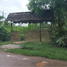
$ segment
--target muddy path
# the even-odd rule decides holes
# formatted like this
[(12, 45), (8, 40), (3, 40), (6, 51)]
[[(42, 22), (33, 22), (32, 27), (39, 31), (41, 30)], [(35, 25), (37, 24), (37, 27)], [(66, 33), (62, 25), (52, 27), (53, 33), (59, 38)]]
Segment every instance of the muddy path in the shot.
[(4, 52), (0, 52), (0, 67), (67, 67), (67, 61), (55, 60), (45, 58), (39, 57), (34, 57), (21, 55), (9, 53)]

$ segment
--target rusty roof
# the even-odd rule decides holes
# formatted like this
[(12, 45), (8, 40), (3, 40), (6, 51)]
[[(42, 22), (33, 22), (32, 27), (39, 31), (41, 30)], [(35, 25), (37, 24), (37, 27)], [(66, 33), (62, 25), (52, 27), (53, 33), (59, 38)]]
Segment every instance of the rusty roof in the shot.
[(29, 22), (29, 23), (33, 22), (36, 23), (46, 21), (51, 21), (49, 22), (53, 21), (53, 16), (51, 12), (50, 14), (48, 10), (44, 15), (44, 17), (39, 17), (38, 15), (34, 14), (31, 12), (22, 12), (14, 13), (10, 13), (7, 18), (6, 21), (11, 21), (15, 23), (19, 23), (20, 22), (25, 23)]

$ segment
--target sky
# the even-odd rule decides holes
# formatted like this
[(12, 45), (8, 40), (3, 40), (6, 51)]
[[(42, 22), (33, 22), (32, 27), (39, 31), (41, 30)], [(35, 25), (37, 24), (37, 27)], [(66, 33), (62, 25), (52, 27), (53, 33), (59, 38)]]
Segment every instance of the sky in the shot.
[(26, 5), (30, 2), (27, 0), (0, 0), (0, 14), (1, 16), (4, 11), (4, 16), (6, 16), (7, 17), (9, 13), (18, 12), (29, 12), (29, 10), (28, 10)]
[[(30, 2), (27, 0), (0, 0), (0, 15), (4, 15), (6, 19), (9, 13), (20, 12), (29, 12), (29, 11), (26, 5)], [(28, 26), (28, 24), (22, 24), (22, 26)], [(19, 24), (16, 24), (17, 27)]]

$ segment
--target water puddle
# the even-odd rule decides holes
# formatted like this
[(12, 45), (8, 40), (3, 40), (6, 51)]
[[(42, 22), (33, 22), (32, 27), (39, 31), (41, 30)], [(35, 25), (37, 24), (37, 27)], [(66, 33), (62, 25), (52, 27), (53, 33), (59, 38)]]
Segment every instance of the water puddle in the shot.
[(46, 66), (44, 65), (48, 62), (44, 61), (43, 62), (37, 63), (36, 66)]

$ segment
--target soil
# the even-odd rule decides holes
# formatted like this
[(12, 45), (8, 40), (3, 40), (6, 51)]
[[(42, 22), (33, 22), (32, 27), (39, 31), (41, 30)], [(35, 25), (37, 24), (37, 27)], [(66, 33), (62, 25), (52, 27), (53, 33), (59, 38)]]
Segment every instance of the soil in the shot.
[(0, 46), (0, 48), (7, 49), (11, 49), (20, 48), (20, 45), (10, 44), (6, 45), (4, 45)]
[(4, 48), (6, 50), (7, 49), (11, 49), (20, 48), (20, 45), (16, 45), (16, 44), (25, 43), (27, 42), (25, 41), (16, 41), (18, 42), (13, 42), (14, 44), (9, 44), (0, 46), (0, 48)]
[(34, 57), (21, 55), (9, 53), (4, 52), (0, 52), (0, 67), (67, 67), (67, 61), (56, 60), (50, 59), (39, 57)]
[[(40, 57), (34, 57), (21, 55), (9, 53), (4, 52), (0, 52), (0, 67), (67, 67), (67, 61), (56, 60), (55, 58), (55, 60), (51, 59), (44, 58)], [(20, 46), (18, 45), (13, 44), (9, 44), (7, 45), (2, 45), (1, 48), (7, 49), (11, 49), (20, 48)], [(20, 42), (13, 42), (17, 44), (22, 43)], [(23, 41), (23, 43), (24, 43), (24, 42)]]
[(12, 42), (15, 44), (26, 43), (26, 41), (19, 41), (21, 42), (17, 41), (19, 42)]

